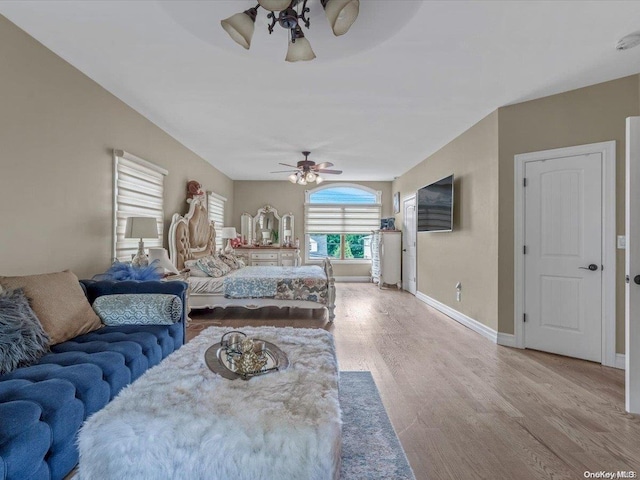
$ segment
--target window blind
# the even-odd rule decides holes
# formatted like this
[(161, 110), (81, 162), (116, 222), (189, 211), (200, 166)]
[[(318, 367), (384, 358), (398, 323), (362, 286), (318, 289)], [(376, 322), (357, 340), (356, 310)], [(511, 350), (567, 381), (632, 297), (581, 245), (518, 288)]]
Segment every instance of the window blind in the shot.
[(164, 192), (164, 179), (168, 171), (149, 162), (121, 150), (114, 150), (114, 228), (113, 257), (121, 261), (131, 261), (132, 255), (137, 252), (139, 239), (125, 239), (124, 234), (127, 217), (134, 216), (152, 217), (156, 219), (158, 228), (158, 239), (144, 239), (145, 249), (151, 247), (162, 247), (163, 242), (164, 220), (163, 200)]
[(361, 205), (351, 204), (347, 205), (331, 204), (307, 204), (305, 206), (305, 234), (312, 234), (318, 233), (331, 234), (364, 234), (380, 228), (381, 209), (381, 205)]
[(223, 246), (222, 231), (224, 224), (224, 213), (226, 198), (223, 197), (213, 192), (208, 192), (208, 212), (209, 220), (214, 221), (216, 251), (220, 250)]

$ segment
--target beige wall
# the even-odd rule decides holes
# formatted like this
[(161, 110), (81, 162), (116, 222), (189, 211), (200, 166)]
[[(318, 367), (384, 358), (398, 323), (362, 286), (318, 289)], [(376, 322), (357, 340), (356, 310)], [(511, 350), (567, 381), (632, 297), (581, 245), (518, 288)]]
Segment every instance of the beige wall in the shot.
[[(444, 233), (418, 233), (417, 244), (417, 290), (494, 329), (498, 328), (498, 269), (498, 115), (495, 111), (444, 147), (404, 174), (393, 183), (393, 191), (400, 191), (401, 200), (414, 193), (418, 188), (451, 174), (455, 175), (454, 220), (454, 231)], [(462, 299), (457, 303), (455, 286), (458, 281), (462, 283)], [(396, 216), (397, 225), (402, 225), (402, 212)]]
[[(617, 234), (624, 235), (625, 118), (640, 114), (639, 75), (624, 78), (532, 101), (505, 107), (499, 110), (500, 203), (499, 223), (500, 227), (499, 262), (499, 331), (509, 333), (514, 332), (514, 303), (513, 299), (514, 259), (514, 226), (513, 209), (514, 155), (522, 153), (614, 140), (616, 141), (617, 172)], [(624, 352), (624, 250), (617, 250), (617, 352)]]
[[(232, 224), (240, 233), (240, 215), (245, 212), (255, 215), (258, 209), (268, 204), (277, 209), (280, 216), (290, 212), (294, 214), (294, 238), (298, 237), (304, 249), (304, 213), (305, 191), (310, 188), (293, 184), (287, 181), (235, 181), (234, 186), (234, 210)], [(382, 191), (382, 217), (392, 216), (392, 197), (391, 182), (353, 182), (373, 189)], [(334, 272), (336, 276), (368, 276), (370, 272), (370, 264), (334, 264)], [(324, 182), (323, 186), (332, 183), (338, 184), (342, 182)]]
[(112, 148), (122, 149), (170, 170), (165, 185), (165, 239), (172, 213), (186, 211), (185, 195), (186, 181), (193, 179), (228, 198), (228, 219), (233, 211), (233, 182), (181, 144), (4, 18), (0, 16), (0, 159), (0, 214), (3, 224), (0, 234), (0, 275), (19, 275), (70, 269), (83, 278), (105, 270), (110, 264), (112, 233)]

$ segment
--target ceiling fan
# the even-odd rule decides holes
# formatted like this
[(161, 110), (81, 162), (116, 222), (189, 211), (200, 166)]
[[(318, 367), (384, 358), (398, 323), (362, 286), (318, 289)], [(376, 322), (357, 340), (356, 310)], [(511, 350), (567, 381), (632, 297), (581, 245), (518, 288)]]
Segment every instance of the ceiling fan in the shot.
[(329, 162), (325, 162), (317, 164), (313, 161), (308, 160), (309, 151), (303, 151), (302, 153), (306, 159), (297, 162), (296, 166), (284, 163), (278, 163), (281, 165), (294, 168), (294, 170), (279, 171), (271, 172), (269, 173), (287, 173), (292, 172), (288, 178), (290, 182), (302, 185), (314, 182), (318, 184), (325, 180), (319, 174), (342, 174), (342, 170), (332, 170), (327, 168), (333, 166), (333, 163)]

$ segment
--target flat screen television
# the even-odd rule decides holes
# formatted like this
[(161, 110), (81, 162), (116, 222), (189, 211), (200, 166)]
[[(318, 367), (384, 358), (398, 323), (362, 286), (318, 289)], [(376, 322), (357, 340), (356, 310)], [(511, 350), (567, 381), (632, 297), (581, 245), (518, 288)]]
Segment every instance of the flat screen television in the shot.
[(453, 174), (438, 181), (419, 189), (417, 193), (417, 228), (418, 232), (440, 232), (453, 230), (454, 179)]

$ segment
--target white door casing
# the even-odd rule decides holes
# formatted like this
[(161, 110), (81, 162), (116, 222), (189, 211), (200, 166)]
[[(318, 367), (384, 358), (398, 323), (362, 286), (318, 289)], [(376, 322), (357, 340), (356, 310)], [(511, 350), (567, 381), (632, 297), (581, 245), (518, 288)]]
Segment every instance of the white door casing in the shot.
[(635, 277), (640, 274), (640, 117), (631, 117), (626, 119), (626, 216), (625, 220), (626, 244), (625, 267), (626, 280), (625, 293), (625, 408), (630, 413), (640, 413), (640, 284), (636, 283)]
[(402, 262), (403, 270), (402, 280), (404, 290), (415, 295), (417, 290), (416, 275), (416, 197), (414, 195), (403, 199), (403, 258)]
[[(515, 345), (521, 348), (529, 347), (600, 362), (615, 367), (615, 142), (600, 143), (525, 154), (515, 155), (515, 195), (514, 199), (515, 231)], [(594, 264), (598, 270), (580, 269)], [(523, 253), (526, 242), (527, 254)], [(526, 312), (527, 324), (523, 321)], [(527, 186), (523, 184), (526, 176)]]
[(601, 283), (602, 279), (601, 220), (601, 153), (526, 162), (525, 167), (525, 249), (525, 347), (592, 361), (601, 362)]

